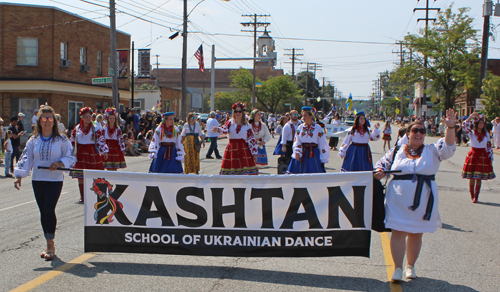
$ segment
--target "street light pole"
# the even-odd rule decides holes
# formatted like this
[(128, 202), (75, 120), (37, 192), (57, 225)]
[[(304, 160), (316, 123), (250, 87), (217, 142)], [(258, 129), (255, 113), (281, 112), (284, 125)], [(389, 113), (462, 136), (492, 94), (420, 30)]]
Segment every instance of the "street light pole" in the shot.
[(187, 75), (187, 0), (184, 0), (183, 3), (184, 7), (183, 12), (183, 42), (182, 65), (182, 70), (181, 93), (182, 91), (181, 98), (181, 111), (180, 115), (182, 120), (184, 121), (186, 120), (187, 94), (187, 79), (186, 81)]
[(487, 63), (489, 35), (490, 33), (490, 17), (492, 14), (492, 10), (493, 4), (491, 0), (485, 0), (483, 7), (483, 15), (484, 19), (483, 32), (482, 44), (481, 63), (479, 83), (479, 94), (478, 99), (483, 92), (482, 87), (483, 79), (486, 78)]

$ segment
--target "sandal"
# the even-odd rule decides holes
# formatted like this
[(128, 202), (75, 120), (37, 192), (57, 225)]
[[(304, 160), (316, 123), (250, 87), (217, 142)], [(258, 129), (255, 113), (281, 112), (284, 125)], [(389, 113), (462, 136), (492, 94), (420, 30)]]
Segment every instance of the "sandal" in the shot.
[[(54, 259), (55, 255), (55, 249), (54, 242), (52, 241), (50, 245), (47, 240), (47, 246), (45, 250), (41, 253), (41, 257), (45, 259), (47, 261), (51, 261)], [(50, 246), (51, 244), (51, 248), (49, 248), (49, 244)]]

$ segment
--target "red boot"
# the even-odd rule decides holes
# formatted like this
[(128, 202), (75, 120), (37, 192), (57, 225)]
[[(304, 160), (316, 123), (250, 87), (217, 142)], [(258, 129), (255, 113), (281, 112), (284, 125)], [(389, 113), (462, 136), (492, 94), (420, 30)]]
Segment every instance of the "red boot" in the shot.
[(474, 197), (472, 202), (475, 203), (479, 202), (478, 201), (479, 194), (480, 192), (481, 184), (476, 184), (475, 188)]
[(83, 184), (79, 184), (80, 198), (79, 202), (83, 203), (84, 201), (84, 186)]
[(474, 186), (473, 184), (469, 184), (469, 188), (471, 197), (472, 202), (473, 201), (475, 197), (474, 190)]

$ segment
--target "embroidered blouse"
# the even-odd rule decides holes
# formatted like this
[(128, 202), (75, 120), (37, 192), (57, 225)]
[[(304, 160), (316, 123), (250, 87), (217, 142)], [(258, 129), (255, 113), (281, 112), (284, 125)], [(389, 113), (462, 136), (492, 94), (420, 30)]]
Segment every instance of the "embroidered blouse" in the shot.
[(76, 158), (73, 151), (73, 148), (69, 140), (63, 135), (56, 137), (53, 139), (44, 140), (38, 135), (33, 135), (27, 142), (20, 159), (14, 171), (15, 176), (23, 178), (29, 175), (33, 168), (32, 181), (63, 181), (64, 179), (63, 171), (58, 170), (52, 171), (45, 169), (38, 169), (38, 166), (42, 166), (49, 167), (52, 163), (60, 161), (64, 164), (64, 167), (69, 168), (73, 167), (76, 162)]
[(343, 158), (345, 157), (348, 149), (351, 143), (367, 144), (370, 140), (372, 141), (376, 141), (380, 139), (380, 129), (375, 129), (361, 135), (356, 129), (354, 133), (355, 134), (351, 134), (351, 131), (349, 131), (344, 139), (339, 151), (338, 155)]
[(392, 134), (392, 128), (390, 127), (385, 127), (383, 131), (384, 134)]
[(120, 149), (122, 152), (126, 150), (126, 146), (124, 142), (122, 132), (120, 128), (119, 127), (114, 130), (112, 134), (110, 133), (109, 128), (107, 125), (103, 127), (103, 133), (105, 140), (117, 140), (120, 147)]
[(301, 124), (297, 129), (293, 145), (293, 153), (292, 158), (295, 159), (295, 154), (298, 154), (301, 159), (302, 157), (302, 143), (312, 143), (317, 144), (320, 152), (320, 159), (322, 163), (328, 163), (329, 156), (329, 146), (325, 134), (324, 129), (319, 125), (315, 123), (311, 125)]
[(472, 129), (473, 125), (472, 121), (468, 120), (470, 121), (464, 121), (462, 124), (462, 129), (470, 138), (470, 146), (473, 148), (485, 148), (491, 161), (493, 162), (493, 153), (490, 136), (488, 132), (486, 130), (485, 132), (485, 136), (480, 142), (477, 138), (475, 134), (475, 131)]
[(258, 151), (256, 140), (253, 133), (251, 125), (247, 123), (248, 124), (242, 125), (237, 125), (232, 119), (228, 121), (223, 126), (219, 127), (219, 133), (227, 134), (229, 139), (242, 139), (246, 141), (248, 145), (250, 151), (252, 155), (257, 155)]
[(100, 154), (108, 153), (109, 149), (105, 141), (104, 136), (102, 130), (100, 130), (98, 126), (93, 125), (95, 133), (95, 141), (92, 141), (93, 132), (91, 128), (87, 134), (84, 134), (80, 129), (80, 125), (78, 124), (73, 130), (69, 139), (74, 148), (75, 146), (75, 142), (78, 144), (96, 144), (98, 150)]
[(257, 141), (263, 141), (266, 143), (270, 140), (271, 140), (272, 137), (267, 126), (263, 123), (260, 120), (259, 122), (262, 128), (258, 131), (256, 131), (256, 130), (258, 126), (255, 125), (255, 122), (252, 126), (254, 136)]
[[(162, 125), (160, 124), (155, 131), (148, 150), (152, 155), (149, 156), (153, 159), (161, 146), (160, 143), (164, 142), (167, 143), (174, 143), (177, 150), (177, 160), (181, 161), (185, 154), (183, 145), (181, 142), (182, 137), (179, 133), (177, 136), (168, 137), (166, 133), (161, 133), (164, 131)], [(180, 130), (175, 126), (173, 126), (178, 134)]]

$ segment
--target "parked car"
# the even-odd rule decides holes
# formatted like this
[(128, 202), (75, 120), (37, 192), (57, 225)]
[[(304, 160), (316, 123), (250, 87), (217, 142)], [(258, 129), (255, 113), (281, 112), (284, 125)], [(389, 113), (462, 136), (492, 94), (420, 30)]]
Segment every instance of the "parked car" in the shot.
[(353, 116), (347, 116), (344, 121), (344, 124), (348, 126), (353, 126), (355, 122), (355, 117)]
[(197, 117), (199, 118), (201, 122), (206, 123), (209, 117), (209, 115), (207, 114), (201, 114)]

